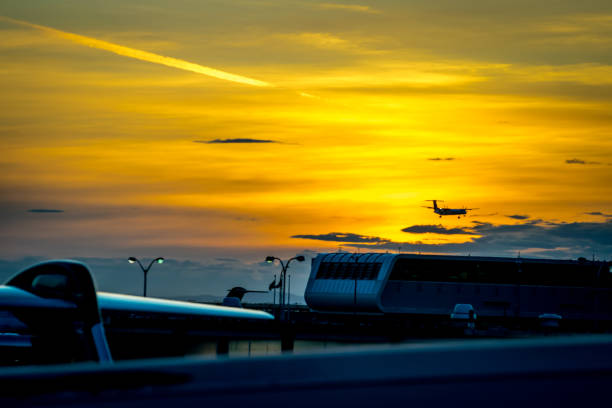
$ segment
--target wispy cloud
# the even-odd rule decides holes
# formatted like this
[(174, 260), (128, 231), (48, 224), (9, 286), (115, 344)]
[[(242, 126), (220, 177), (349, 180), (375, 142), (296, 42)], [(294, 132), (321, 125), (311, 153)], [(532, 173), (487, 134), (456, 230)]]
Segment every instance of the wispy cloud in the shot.
[(273, 85), (266, 82), (244, 76), (238, 75), (175, 58), (161, 55), (120, 45), (97, 39), (56, 29), (6, 17), (0, 15), (0, 20), (40, 30), (48, 34), (55, 36), (83, 45), (93, 48), (107, 51), (118, 55), (167, 66), (204, 75), (228, 81), (249, 85), (261, 87), (268, 87)]
[(55, 209), (30, 209), (26, 211), (32, 213), (63, 213), (64, 211), (65, 210)]
[(426, 160), (435, 161), (451, 161), (456, 159), (453, 157), (439, 158), (441, 157), (432, 157), (434, 158), (429, 158)]
[(366, 5), (348, 4), (326, 3), (319, 3), (318, 8), (330, 10), (343, 10), (353, 12), (373, 14), (381, 14), (381, 12)]
[(612, 83), (612, 66), (604, 64), (594, 63), (582, 63), (578, 64), (554, 65), (517, 65), (509, 66), (506, 73), (519, 80), (533, 82), (578, 83), (588, 85), (608, 85)]
[(602, 164), (601, 162), (591, 161), (587, 161), (575, 158), (571, 159), (569, 159), (565, 161), (566, 164), (570, 164), (589, 165), (597, 165)]
[(536, 30), (548, 35), (539, 41), (550, 43), (556, 43), (569, 45), (588, 44), (603, 45), (601, 46), (609, 45), (612, 41), (609, 34), (612, 26), (612, 14), (571, 14), (552, 17), (547, 21), (537, 23)]
[(235, 139), (225, 139), (203, 140), (194, 140), (193, 143), (216, 144), (235, 144), (256, 143), (279, 143), (278, 141), (270, 140), (259, 139), (241, 138), (237, 138)]
[(328, 33), (314, 32), (303, 32), (301, 33), (280, 35), (281, 38), (304, 45), (312, 46), (317, 48), (326, 49), (331, 49), (335, 50), (353, 48), (357, 45), (347, 40)]
[(307, 98), (318, 99), (320, 99), (320, 97), (315, 95), (310, 94), (305, 92), (298, 92), (299, 95)]

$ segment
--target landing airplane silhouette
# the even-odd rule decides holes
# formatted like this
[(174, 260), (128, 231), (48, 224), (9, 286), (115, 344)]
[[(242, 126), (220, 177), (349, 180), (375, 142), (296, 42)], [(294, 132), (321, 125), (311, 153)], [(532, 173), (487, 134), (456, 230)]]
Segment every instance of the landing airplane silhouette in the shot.
[(468, 213), (466, 212), (472, 210), (476, 210), (479, 208), (468, 208), (454, 209), (446, 207), (441, 208), (437, 206), (437, 202), (443, 200), (425, 200), (433, 202), (433, 207), (428, 206), (424, 206), (424, 208), (434, 209), (434, 213), (438, 214), (441, 219), (442, 216), (453, 215), (457, 215), (460, 219), (462, 215), (464, 216)]

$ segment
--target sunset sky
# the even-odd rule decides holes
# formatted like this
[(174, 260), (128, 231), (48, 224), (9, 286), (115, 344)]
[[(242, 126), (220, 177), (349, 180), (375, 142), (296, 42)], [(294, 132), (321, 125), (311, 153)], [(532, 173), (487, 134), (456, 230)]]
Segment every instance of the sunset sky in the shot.
[[(0, 4), (0, 279), (41, 258), (78, 258), (90, 264), (102, 289), (138, 293), (142, 276), (124, 259), (163, 256), (169, 260), (150, 279), (151, 294), (168, 296), (218, 292), (235, 284), (265, 287), (280, 268), (261, 263), (267, 254), (282, 257), (330, 251), (388, 251), (566, 258), (612, 258), (612, 3), (608, 1), (388, 1), (224, 0), (60, 1), (3, 0)], [(453, 208), (476, 208), (464, 218), (439, 217), (425, 207), (434, 198)], [(300, 292), (309, 270), (309, 262), (295, 267), (295, 291)]]

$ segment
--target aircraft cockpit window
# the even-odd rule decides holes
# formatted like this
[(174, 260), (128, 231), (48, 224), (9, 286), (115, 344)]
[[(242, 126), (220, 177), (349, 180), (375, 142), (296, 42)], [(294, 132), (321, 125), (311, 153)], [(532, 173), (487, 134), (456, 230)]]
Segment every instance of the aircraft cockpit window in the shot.
[(67, 297), (68, 283), (68, 278), (66, 275), (56, 274), (44, 274), (36, 277), (32, 282), (32, 291), (40, 296), (48, 298), (57, 298), (62, 299)]

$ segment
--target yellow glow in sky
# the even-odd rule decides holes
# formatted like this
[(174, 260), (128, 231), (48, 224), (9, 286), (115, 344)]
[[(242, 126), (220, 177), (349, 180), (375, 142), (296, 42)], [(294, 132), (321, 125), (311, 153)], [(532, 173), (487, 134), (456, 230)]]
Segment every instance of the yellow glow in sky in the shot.
[[(360, 237), (373, 237), (389, 244), (376, 250), (395, 250), (402, 245), (412, 251), (499, 254), (567, 248), (556, 256), (608, 249), (612, 208), (612, 41), (612, 7), (607, 0), (586, 7), (569, 1), (556, 2), (555, 14), (545, 5), (496, 4), (482, 0), (473, 4), (381, 1), (355, 4), (311, 1), (289, 2), (160, 2), (155, 7), (109, 0), (109, 4), (45, 5), (36, 9), (8, 0), (0, 9), (0, 73), (1, 201), (5, 222), (0, 231), (5, 256), (31, 255), (32, 242), (47, 255), (89, 243), (89, 254), (140, 246), (197, 252), (203, 248), (277, 248), (290, 254), (307, 249), (353, 249)], [(464, 218), (441, 218), (425, 207), (431, 199), (444, 200), (449, 207), (480, 208)], [(443, 233), (407, 233), (403, 229), (412, 226), (441, 226)], [(532, 235), (490, 235), (473, 248), (462, 244), (489, 234), (514, 234), (514, 227)], [(355, 234), (355, 242), (335, 241), (332, 233)], [(61, 232), (62, 240), (39, 233), (42, 226)], [(35, 209), (61, 209), (63, 213), (28, 213)], [(223, 71), (187, 61), (206, 61), (207, 65), (223, 67)], [(570, 235), (569, 227), (589, 233)], [(223, 80), (214, 82), (198, 74)], [(601, 235), (588, 228), (602, 228)]]

